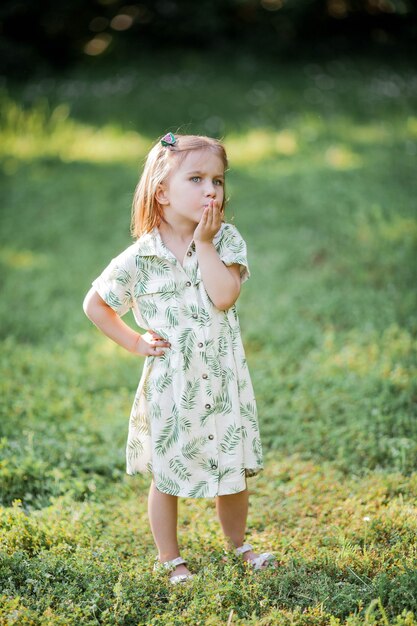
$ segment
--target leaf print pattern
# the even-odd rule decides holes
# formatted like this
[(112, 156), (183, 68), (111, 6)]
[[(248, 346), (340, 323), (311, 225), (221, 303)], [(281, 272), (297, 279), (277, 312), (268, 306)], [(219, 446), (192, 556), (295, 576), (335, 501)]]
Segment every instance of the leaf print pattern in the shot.
[(142, 441), (138, 438), (136, 438), (128, 442), (128, 453), (132, 459), (138, 458), (143, 452), (143, 446)]
[(216, 247), (222, 260), (226, 265), (230, 265), (236, 263), (240, 264), (241, 282), (244, 282), (249, 276), (246, 258), (246, 244), (242, 238), (236, 236), (236, 229), (233, 227), (224, 229), (224, 236), (220, 239), (218, 244)]
[(173, 373), (168, 371), (163, 373), (155, 379), (154, 384), (156, 390), (161, 394), (165, 389), (171, 385), (173, 378)]
[(179, 323), (179, 317), (177, 307), (172, 306), (168, 306), (166, 309), (165, 314), (166, 319), (169, 326), (177, 326)]
[(156, 486), (159, 491), (173, 495), (178, 495), (181, 489), (179, 484), (174, 480), (168, 476), (164, 474), (160, 473), (161, 474), (156, 474)]
[(169, 462), (169, 466), (176, 475), (183, 481), (189, 481), (192, 475), (185, 464), (181, 460), (179, 457), (173, 457)]
[(129, 271), (122, 267), (121, 268), (117, 268), (116, 277), (116, 281), (121, 284), (121, 285), (126, 286), (130, 283), (131, 279), (131, 275)]
[(234, 352), (238, 350), (238, 347), (240, 339), (240, 331), (239, 327), (235, 327), (231, 329), (231, 336), (232, 348)]
[(153, 274), (153, 269), (152, 262), (146, 257), (136, 256), (135, 260), (136, 264), (138, 280), (136, 284), (134, 294), (137, 298), (140, 294), (146, 293), (148, 284), (150, 279)]
[(187, 272), (190, 282), (194, 285), (196, 285), (201, 280), (201, 276), (197, 265), (192, 265), (191, 270)]
[(228, 454), (233, 453), (236, 448), (239, 444), (241, 440), (241, 427), (236, 426), (235, 424), (231, 424), (227, 429), (224, 437), (220, 445), (222, 451)]
[(197, 401), (197, 394), (199, 390), (200, 386), (200, 380), (195, 378), (192, 380), (187, 380), (185, 389), (182, 394), (181, 399), (181, 406), (188, 410), (195, 408)]
[(205, 412), (200, 415), (200, 422), (201, 426), (205, 426), (206, 422), (211, 416), (215, 414), (224, 415), (231, 413), (232, 409), (232, 405), (229, 397), (226, 392), (222, 392), (213, 398), (213, 404), (205, 410)]
[[(162, 357), (147, 357), (132, 406), (126, 450), (126, 472), (132, 475), (143, 472), (153, 474), (157, 490), (177, 496), (202, 498), (239, 492), (246, 488), (246, 478), (257, 474), (264, 467), (255, 398), (241, 339), (236, 305), (225, 311), (217, 309), (208, 295), (202, 280), (194, 245), (192, 241), (181, 265), (162, 241), (157, 228), (139, 239), (116, 257), (93, 283), (99, 294), (119, 315), (123, 315), (131, 308), (136, 322), (140, 328), (157, 332), (172, 344)], [(235, 226), (223, 223), (213, 241), (220, 258), (227, 265), (239, 263), (242, 283), (249, 277), (245, 243)]]
[(194, 303), (190, 303), (192, 304), (187, 304), (182, 307), (182, 313), (186, 319), (190, 321), (191, 323), (194, 319), (198, 319), (199, 311), (198, 307), (199, 306)]
[(231, 475), (235, 475), (236, 473), (236, 469), (231, 467), (226, 467), (224, 468), (219, 470), (219, 479), (220, 481), (227, 477)]
[(218, 357), (214, 355), (209, 353), (208, 355), (207, 353), (207, 364), (209, 368), (215, 377), (220, 377), (221, 375), (221, 366)]
[[(150, 380), (149, 379), (144, 382), (143, 388), (143, 392), (144, 396), (148, 402), (151, 402), (152, 398), (152, 385)], [(139, 401), (139, 397), (136, 398), (136, 403), (140, 402)]]
[(236, 485), (231, 488), (231, 493), (238, 493), (242, 490), (241, 489), (239, 484)]
[(153, 299), (149, 299), (146, 297), (142, 297), (141, 304), (141, 310), (144, 318), (148, 319), (146, 320), (151, 320), (155, 318), (158, 312), (158, 310), (156, 304)]
[(160, 298), (164, 301), (168, 301), (179, 296), (180, 296), (181, 290), (179, 286), (173, 281), (169, 281), (160, 287), (159, 292), (160, 290)]
[(196, 437), (184, 445), (181, 451), (183, 456), (188, 460), (192, 460), (196, 459), (199, 455), (201, 451), (202, 445), (204, 442), (204, 437)]
[(179, 436), (179, 428), (178, 411), (173, 408), (170, 416), (167, 420), (166, 426), (162, 429), (159, 436), (156, 441), (155, 446), (155, 450), (157, 454), (162, 455), (166, 455), (167, 450), (178, 440)]
[(221, 337), (219, 338), (218, 347), (218, 353), (219, 357), (223, 357), (226, 356), (230, 348), (229, 346), (229, 342), (225, 337)]
[(186, 432), (190, 431), (192, 427), (192, 423), (190, 419), (183, 413), (180, 413), (179, 418), (179, 426), (181, 431)]
[(258, 430), (257, 415), (256, 406), (254, 402), (250, 402), (243, 405), (241, 405), (241, 413), (243, 417), (247, 418), (254, 431), (257, 432)]
[(197, 323), (200, 328), (204, 328), (205, 327), (209, 324), (210, 320), (210, 316), (207, 310), (202, 308), (201, 307), (198, 316)]
[(162, 410), (160, 405), (158, 404), (153, 403), (149, 403), (149, 418), (151, 423), (160, 419), (162, 415)]
[(231, 382), (235, 380), (235, 375), (234, 371), (231, 367), (227, 366), (221, 370), (222, 384), (223, 387), (227, 387)]
[(115, 309), (119, 309), (122, 305), (121, 301), (113, 291), (109, 291), (106, 295), (106, 296), (105, 300), (108, 305)]
[(142, 413), (138, 413), (133, 415), (130, 421), (132, 428), (139, 433), (142, 433), (148, 436), (149, 432), (148, 420), (147, 415)]
[(218, 467), (216, 459), (212, 457), (213, 458), (204, 458), (199, 462), (199, 466), (207, 473), (216, 478), (218, 477)]
[(209, 486), (207, 481), (201, 481), (195, 485), (195, 487), (190, 490), (188, 496), (191, 497), (205, 497), (207, 494), (208, 496)]
[(189, 369), (196, 341), (196, 336), (195, 332), (191, 328), (187, 328), (179, 334), (178, 341), (183, 356), (184, 368), (185, 371)]
[(255, 454), (258, 460), (258, 462), (261, 460), (262, 456), (262, 448), (261, 443), (259, 438), (255, 437), (252, 442), (252, 447)]
[(243, 392), (247, 386), (247, 380), (245, 379), (240, 378), (238, 381), (238, 387), (239, 393)]

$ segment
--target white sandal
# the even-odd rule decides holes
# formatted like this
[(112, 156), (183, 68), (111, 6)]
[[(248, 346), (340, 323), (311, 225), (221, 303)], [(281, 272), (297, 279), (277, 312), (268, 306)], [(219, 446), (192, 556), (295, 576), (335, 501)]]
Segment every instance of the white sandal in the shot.
[[(153, 566), (154, 571), (159, 571), (167, 569), (171, 572), (175, 570), (178, 565), (182, 564), (186, 564), (186, 561), (180, 556), (173, 559), (165, 562), (160, 562), (158, 559), (158, 555), (155, 558), (154, 568)], [(176, 584), (181, 582), (185, 582), (189, 579), (193, 578), (195, 576), (192, 574), (182, 574), (169, 577), (169, 579), (172, 584)]]
[[(250, 558), (245, 560), (253, 566), (254, 570), (267, 569), (262, 567), (264, 563), (271, 563), (275, 568), (277, 564), (275, 556), (271, 553), (265, 552), (254, 558)], [(251, 544), (245, 544), (235, 550), (237, 555), (241, 555), (246, 552), (254, 550)]]

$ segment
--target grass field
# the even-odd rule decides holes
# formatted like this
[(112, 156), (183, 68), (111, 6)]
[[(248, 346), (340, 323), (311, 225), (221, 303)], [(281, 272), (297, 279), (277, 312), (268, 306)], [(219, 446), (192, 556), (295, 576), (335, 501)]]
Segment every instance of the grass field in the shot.
[[(81, 67), (64, 76), (30, 79), (26, 84), (2, 83), (0, 125), (1, 215), (0, 251), (2, 298), (0, 305), (1, 359), (0, 491), (1, 499), (0, 625), (224, 625), (335, 626), (382, 625), (413, 626), (417, 625), (417, 317), (416, 313), (417, 189), (417, 74), (407, 62), (341, 58), (323, 62), (261, 63), (251, 55), (209, 61), (186, 54), (171, 59), (155, 56), (151, 69), (144, 59), (129, 67)], [(129, 227), (131, 197), (147, 151), (158, 135), (174, 129), (223, 137), (229, 154), (227, 219), (235, 223), (247, 241), (252, 277), (243, 287), (238, 306), (245, 346), (257, 397), (265, 459), (265, 472), (248, 481), (251, 497), (247, 539), (260, 551), (275, 550), (280, 562), (279, 570), (253, 574), (226, 550), (212, 500), (185, 500), (180, 503), (179, 523), (182, 553), (198, 576), (188, 586), (171, 589), (165, 578), (151, 572), (155, 551), (146, 514), (149, 477), (125, 475), (125, 448), (129, 412), (143, 363), (102, 335), (83, 314), (82, 301), (92, 281), (115, 255), (131, 243)], [(134, 327), (130, 313), (123, 319)]]

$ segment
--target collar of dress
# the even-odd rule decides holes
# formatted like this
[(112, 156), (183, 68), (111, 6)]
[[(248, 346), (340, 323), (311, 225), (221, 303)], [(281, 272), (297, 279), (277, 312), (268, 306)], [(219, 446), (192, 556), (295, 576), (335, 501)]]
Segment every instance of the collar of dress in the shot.
[[(155, 226), (151, 232), (143, 234), (136, 242), (137, 248), (136, 254), (140, 256), (155, 256), (163, 258), (175, 259), (174, 255), (172, 254), (164, 244), (161, 238), (158, 228)], [(227, 225), (223, 223), (213, 239), (213, 244), (217, 243), (221, 237), (224, 227)], [(190, 243), (189, 249), (194, 247), (193, 239)]]

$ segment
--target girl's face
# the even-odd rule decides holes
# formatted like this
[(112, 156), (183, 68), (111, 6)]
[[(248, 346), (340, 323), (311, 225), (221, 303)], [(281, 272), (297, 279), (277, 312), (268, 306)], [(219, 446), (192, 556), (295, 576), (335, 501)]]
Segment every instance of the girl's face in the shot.
[(213, 199), (218, 207), (222, 206), (224, 195), (224, 168), (222, 160), (210, 151), (191, 151), (185, 158), (180, 166), (171, 172), (164, 184), (157, 193), (157, 199), (164, 209), (164, 216), (169, 222), (184, 225), (188, 223), (194, 226), (200, 221), (205, 207)]

